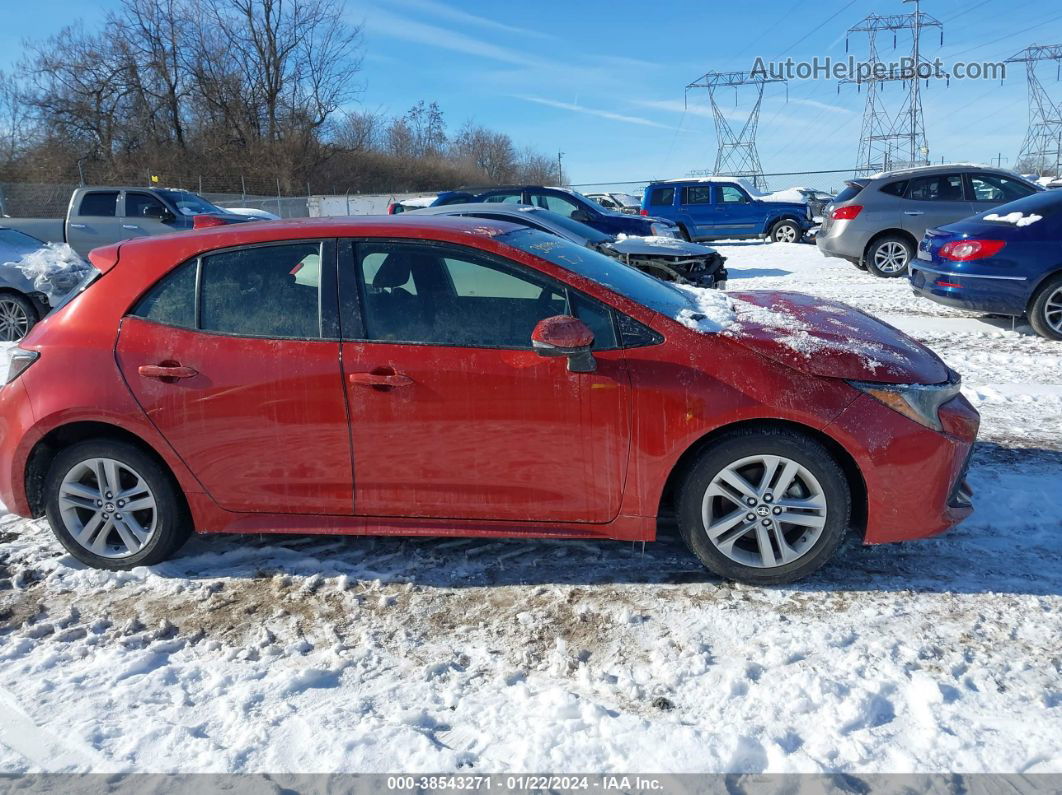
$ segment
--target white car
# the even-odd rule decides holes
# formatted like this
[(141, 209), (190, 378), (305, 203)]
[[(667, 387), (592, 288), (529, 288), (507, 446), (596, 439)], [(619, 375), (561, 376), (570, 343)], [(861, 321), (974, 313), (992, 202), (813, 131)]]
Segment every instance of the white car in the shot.
[(628, 214), (638, 214), (640, 210), (641, 202), (640, 198), (631, 194), (618, 192), (606, 192), (604, 193), (588, 193), (584, 195), (607, 209)]
[(282, 216), (257, 208), (223, 208), (226, 212), (260, 220), (280, 220)]

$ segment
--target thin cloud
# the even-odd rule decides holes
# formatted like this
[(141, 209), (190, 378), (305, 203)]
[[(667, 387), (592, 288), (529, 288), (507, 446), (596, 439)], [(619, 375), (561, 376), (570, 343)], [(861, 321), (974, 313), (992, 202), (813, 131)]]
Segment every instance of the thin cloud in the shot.
[(664, 129), (673, 129), (668, 126), (643, 117), (621, 114), (606, 110), (591, 108), (576, 104), (547, 99), (540, 97), (524, 95), (514, 95), (517, 99), (542, 105), (626, 123)]
[(836, 105), (811, 99), (792, 98), (788, 100), (792, 104), (802, 105), (833, 113), (850, 114), (854, 112), (851, 109)]
[(543, 39), (556, 39), (554, 35), (543, 32), (510, 25), (477, 15), (430, 0), (392, 0), (392, 3), (421, 11), (433, 16), (465, 24), (475, 25), (487, 29), (524, 36), (530, 36)]
[(639, 100), (632, 102), (635, 106), (675, 113), (684, 113), (712, 118), (713, 114), (710, 104), (704, 99), (699, 100), (692, 98), (686, 104), (678, 100)]

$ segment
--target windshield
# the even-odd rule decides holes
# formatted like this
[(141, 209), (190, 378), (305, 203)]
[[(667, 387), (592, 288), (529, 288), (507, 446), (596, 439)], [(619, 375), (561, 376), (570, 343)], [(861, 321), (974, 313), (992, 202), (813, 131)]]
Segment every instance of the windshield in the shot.
[(589, 279), (648, 308), (673, 318), (678, 317), (683, 310), (689, 310), (692, 305), (686, 294), (668, 283), (659, 280), (608, 256), (536, 230), (523, 228), (498, 236), (497, 240)]
[(208, 214), (225, 214), (226, 211), (214, 205), (196, 194), (187, 191), (173, 190), (167, 190), (162, 193), (177, 207), (179, 212), (185, 215)]
[(555, 212), (539, 208), (520, 211), (528, 213), (529, 217), (541, 219), (547, 225), (552, 224), (563, 229), (576, 236), (587, 240), (593, 244), (608, 242), (614, 240), (612, 236), (603, 233), (585, 224)]

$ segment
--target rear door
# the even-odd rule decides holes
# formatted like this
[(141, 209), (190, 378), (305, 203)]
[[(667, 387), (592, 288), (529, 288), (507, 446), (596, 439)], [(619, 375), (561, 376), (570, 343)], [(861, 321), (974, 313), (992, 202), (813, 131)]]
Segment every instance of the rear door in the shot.
[[(617, 516), (625, 478), (630, 434), (630, 401), (628, 377), (610, 309), (524, 266), (462, 246), (397, 241), (354, 244), (346, 264), (341, 253), (341, 295), (344, 336), (342, 359), (349, 399), (355, 464), (355, 511), (360, 515), (536, 522), (551, 521), (604, 523)], [(598, 367), (595, 373), (569, 373), (565, 359), (541, 357), (531, 349), (530, 334), (539, 319), (573, 311), (595, 331)]]
[(220, 506), (228, 511), (351, 515), (353, 498), (350, 442), (344, 391), (340, 374), (338, 328), (335, 306), (335, 243), (329, 239), (241, 247), (207, 254), (178, 267), (146, 293), (122, 322), (116, 353), (124, 378), (146, 414)]
[(687, 229), (693, 237), (711, 237), (716, 235), (715, 230), (720, 220), (712, 200), (710, 184), (685, 186), (679, 189), (680, 209), (681, 216), (686, 219)]
[(898, 219), (902, 227), (913, 235), (919, 241), (927, 228), (951, 223), (974, 214), (974, 206), (966, 197), (962, 172), (954, 172), (914, 177), (908, 181), (902, 217)]
[(121, 219), (117, 216), (120, 192), (116, 190), (90, 190), (83, 193), (75, 207), (71, 207), (67, 227), (67, 243), (83, 256), (94, 248), (107, 245), (126, 239), (131, 235), (123, 234)]

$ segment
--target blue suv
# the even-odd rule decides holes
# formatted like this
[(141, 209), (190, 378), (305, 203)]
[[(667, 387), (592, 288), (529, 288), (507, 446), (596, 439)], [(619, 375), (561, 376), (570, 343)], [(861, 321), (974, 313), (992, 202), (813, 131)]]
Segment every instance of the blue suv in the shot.
[(805, 203), (766, 200), (755, 196), (749, 185), (740, 179), (715, 177), (705, 179), (673, 180), (651, 183), (645, 188), (641, 211), (675, 221), (685, 239), (692, 241), (726, 238), (766, 237), (776, 242), (799, 242), (813, 225), (811, 211)]
[(432, 206), (439, 206), (463, 203), (508, 203), (538, 206), (585, 224), (601, 232), (611, 235), (681, 237), (678, 227), (672, 222), (663, 218), (637, 216), (611, 211), (575, 191), (554, 187), (532, 186), (498, 186), (487, 188), (464, 188), (439, 194)]

